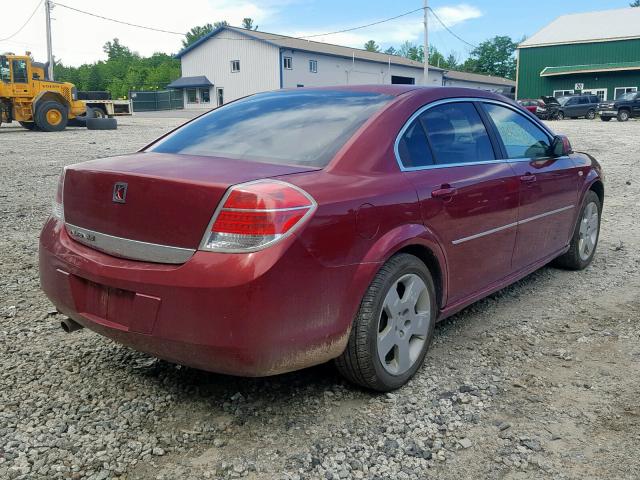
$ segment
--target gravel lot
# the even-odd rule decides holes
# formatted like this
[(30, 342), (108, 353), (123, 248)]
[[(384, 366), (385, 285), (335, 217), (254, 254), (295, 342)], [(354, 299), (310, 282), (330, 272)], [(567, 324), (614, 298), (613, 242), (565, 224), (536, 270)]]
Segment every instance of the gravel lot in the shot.
[(86, 330), (70, 335), (62, 333), (54, 310), (38, 288), (37, 237), (48, 213), (62, 165), (132, 151), (185, 119), (136, 117), (121, 119), (118, 132), (69, 129), (62, 133), (29, 132), (16, 126), (0, 127), (0, 211), (2, 215), (0, 282), (0, 478), (179, 479), (226, 478), (273, 479), (339, 478), (442, 479), (640, 479), (640, 226), (640, 120), (626, 123), (574, 120), (553, 123), (552, 128), (569, 136), (576, 149), (590, 152), (603, 163), (606, 173), (606, 194), (601, 240), (593, 265), (584, 272), (569, 272), (547, 267), (439, 324), (426, 364), (408, 386), (392, 394), (374, 395), (344, 383), (330, 365), (267, 379), (232, 378), (176, 366), (127, 349)]

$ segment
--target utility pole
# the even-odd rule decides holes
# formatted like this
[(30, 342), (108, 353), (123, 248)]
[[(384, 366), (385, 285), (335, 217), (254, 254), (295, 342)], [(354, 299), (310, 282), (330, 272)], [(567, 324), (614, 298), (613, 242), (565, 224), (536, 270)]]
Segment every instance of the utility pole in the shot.
[(50, 0), (45, 0), (44, 5), (45, 5), (46, 25), (47, 54), (48, 66), (48, 74), (49, 80), (54, 80), (54, 64), (52, 48), (51, 20), (51, 8)]
[(424, 47), (424, 85), (427, 86), (429, 85), (428, 77), (429, 67), (429, 52), (428, 29), (428, 0), (424, 0)]

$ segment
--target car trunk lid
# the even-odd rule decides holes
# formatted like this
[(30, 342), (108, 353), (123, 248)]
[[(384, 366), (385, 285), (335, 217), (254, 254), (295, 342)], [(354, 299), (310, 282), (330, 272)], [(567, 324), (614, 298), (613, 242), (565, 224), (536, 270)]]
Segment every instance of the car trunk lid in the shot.
[[(152, 245), (196, 250), (199, 245), (215, 210), (226, 190), (232, 185), (254, 180), (314, 170), (314, 168), (251, 162), (244, 160), (158, 153), (138, 153), (129, 155), (96, 160), (68, 167), (65, 174), (63, 196), (65, 222), (68, 228), (79, 227), (70, 232), (75, 239), (91, 246), (91, 235), (100, 234), (112, 244), (124, 239), (136, 242), (138, 250), (142, 241)], [(137, 259), (137, 255), (128, 255), (118, 249), (110, 248), (108, 253)], [(139, 259), (154, 261), (143, 254)], [(165, 261), (160, 254), (156, 261)], [(100, 249), (97, 241), (95, 247)]]

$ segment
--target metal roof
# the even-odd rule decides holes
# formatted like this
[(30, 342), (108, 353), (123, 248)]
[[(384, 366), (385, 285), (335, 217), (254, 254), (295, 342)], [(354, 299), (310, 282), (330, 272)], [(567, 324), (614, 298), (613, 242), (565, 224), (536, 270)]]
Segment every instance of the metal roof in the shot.
[(561, 16), (521, 43), (518, 48), (523, 48), (572, 43), (585, 43), (640, 38), (640, 8), (635, 7), (610, 10), (573, 14)]
[[(377, 52), (372, 52), (361, 49), (331, 44), (286, 36), (282, 35), (228, 26), (223, 26), (213, 31), (179, 52), (175, 58), (180, 58), (190, 51), (224, 30), (229, 30), (245, 36), (250, 39), (266, 42), (280, 48), (312, 52), (361, 60), (373, 61), (381, 63), (408, 66), (418, 68), (423, 68), (423, 63), (408, 59), (404, 57)], [(429, 65), (430, 70), (439, 71), (443, 71), (443, 69)]]
[(507, 78), (468, 72), (449, 70), (444, 73), (445, 78), (449, 78), (455, 80), (491, 84), (501, 86), (515, 86), (516, 82)]
[(182, 88), (205, 87), (209, 87), (213, 85), (206, 76), (192, 76), (190, 77), (181, 77), (168, 84), (166, 88)]
[(567, 66), (558, 66), (546, 67), (541, 71), (540, 76), (543, 77), (571, 74), (618, 71), (640, 70), (640, 61), (633, 62), (619, 62), (600, 64), (579, 65)]

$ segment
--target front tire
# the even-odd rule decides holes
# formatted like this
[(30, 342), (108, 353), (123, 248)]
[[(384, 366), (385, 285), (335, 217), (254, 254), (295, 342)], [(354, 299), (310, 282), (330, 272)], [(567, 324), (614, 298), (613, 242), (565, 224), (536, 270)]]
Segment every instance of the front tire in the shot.
[(572, 270), (581, 270), (585, 268), (592, 262), (596, 249), (599, 238), (599, 234), (601, 219), (602, 205), (599, 197), (594, 191), (590, 190), (585, 196), (579, 218), (574, 230), (569, 249), (566, 253), (557, 258), (554, 262), (556, 266)]
[(564, 120), (565, 117), (564, 112), (560, 111), (559, 111), (556, 116), (557, 120)]
[(625, 122), (629, 120), (629, 112), (625, 110), (620, 110), (617, 115), (617, 120), (620, 122)]
[(337, 368), (343, 376), (352, 382), (376, 391), (389, 391), (401, 387), (413, 376), (422, 364), (432, 338), (437, 312), (436, 298), (433, 280), (428, 268), (417, 257), (407, 254), (396, 254), (379, 271), (365, 294), (354, 322), (346, 349), (335, 361)]
[(55, 101), (48, 101), (38, 106), (35, 118), (38, 128), (46, 132), (55, 132), (64, 130), (66, 128), (68, 120), (68, 113), (65, 106)]

